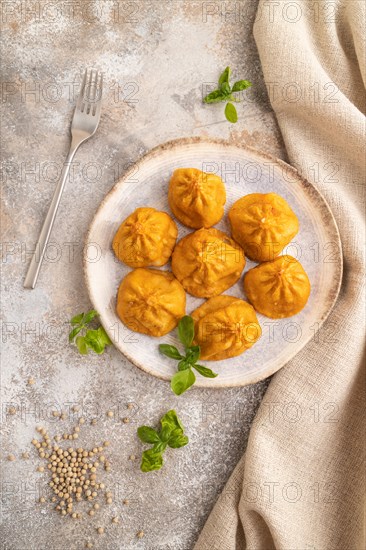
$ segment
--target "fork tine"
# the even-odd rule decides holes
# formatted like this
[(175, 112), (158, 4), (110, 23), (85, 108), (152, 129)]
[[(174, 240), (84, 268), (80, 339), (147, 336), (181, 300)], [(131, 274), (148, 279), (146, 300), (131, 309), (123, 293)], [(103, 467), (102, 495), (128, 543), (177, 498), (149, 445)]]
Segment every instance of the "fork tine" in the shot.
[(101, 109), (102, 98), (103, 92), (103, 73), (101, 72), (100, 74), (99, 83), (97, 83), (97, 98), (93, 114), (94, 115), (98, 118), (99, 118)]
[(85, 69), (84, 75), (79, 95), (77, 100), (75, 112), (88, 116), (96, 116), (97, 120), (100, 116), (103, 81), (103, 73), (95, 69)]
[(93, 76), (93, 69), (90, 69), (89, 74), (85, 88), (84, 95), (84, 106), (83, 111), (85, 114), (89, 114), (90, 108), (90, 94), (91, 84)]
[(88, 95), (87, 100), (88, 98), (87, 111), (86, 109), (87, 114), (93, 114), (95, 103), (96, 91), (97, 87), (98, 71), (92, 69), (91, 71), (89, 83)]
[(88, 70), (86, 69), (84, 73), (84, 74), (80, 90), (76, 105), (76, 109), (82, 111), (82, 109), (84, 102), (84, 96), (86, 83), (88, 74)]
[(95, 70), (94, 73), (94, 77), (92, 77), (91, 92), (92, 92), (90, 95), (90, 99), (94, 102), (96, 98), (96, 93), (98, 77), (98, 70)]

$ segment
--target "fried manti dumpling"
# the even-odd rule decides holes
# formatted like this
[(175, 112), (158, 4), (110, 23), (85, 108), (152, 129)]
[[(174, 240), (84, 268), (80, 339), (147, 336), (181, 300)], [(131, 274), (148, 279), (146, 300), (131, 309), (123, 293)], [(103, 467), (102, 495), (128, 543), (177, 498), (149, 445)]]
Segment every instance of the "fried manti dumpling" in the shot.
[(180, 319), (185, 315), (186, 299), (186, 294), (182, 286), (171, 272), (142, 268), (138, 268), (128, 274), (122, 281), (118, 290), (117, 303), (117, 313), (122, 322), (133, 331), (157, 337), (167, 334), (176, 327)]
[(117, 258), (129, 266), (134, 267), (161, 266), (167, 263), (171, 255), (176, 242), (178, 231), (176, 224), (168, 214), (149, 207), (136, 208), (137, 209), (122, 222), (114, 238), (112, 246)]
[(195, 334), (194, 343), (200, 346), (201, 350), (201, 359), (206, 360), (221, 360), (236, 356), (241, 354), (252, 346), (261, 336), (261, 329), (254, 308), (249, 304), (243, 300), (229, 296), (224, 295), (211, 298), (195, 310), (191, 315), (195, 324)]
[(297, 217), (288, 204), (285, 199), (274, 193), (261, 194), (255, 193), (244, 196), (233, 204), (229, 212), (229, 219), (231, 226), (232, 236), (242, 247), (246, 256), (252, 260), (258, 262), (273, 260), (293, 238), (299, 230), (299, 223)]
[(233, 285), (240, 277), (245, 265), (244, 253), (237, 243), (226, 234), (214, 228), (207, 229), (203, 228), (186, 236), (177, 243), (172, 256), (172, 271), (188, 293), (194, 296), (201, 297), (210, 297), (218, 295)]
[(272, 261), (263, 263), (245, 273), (244, 282), (244, 290), (249, 301), (257, 311), (268, 317), (275, 319), (290, 317), (300, 312), (305, 306), (309, 298), (311, 287), (309, 279), (300, 262), (288, 254), (279, 257)]
[(224, 183), (220, 177), (212, 173), (206, 173), (194, 168), (181, 168), (175, 170), (170, 180), (168, 196), (170, 208), (178, 220), (185, 225), (192, 228), (208, 228), (218, 223), (223, 216), (224, 212), (224, 205), (226, 201), (226, 193)]

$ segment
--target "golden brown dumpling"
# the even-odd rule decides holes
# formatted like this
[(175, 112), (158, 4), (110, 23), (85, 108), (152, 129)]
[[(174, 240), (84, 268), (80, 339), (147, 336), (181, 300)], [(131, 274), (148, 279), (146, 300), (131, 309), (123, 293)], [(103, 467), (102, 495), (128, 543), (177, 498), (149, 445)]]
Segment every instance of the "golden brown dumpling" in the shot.
[(259, 324), (253, 307), (243, 300), (229, 296), (223, 295), (211, 298), (193, 312), (191, 315), (195, 323), (195, 335), (194, 344), (201, 346), (201, 359), (206, 360), (221, 360), (239, 355), (251, 347), (261, 337), (261, 329)]
[(226, 193), (224, 183), (220, 177), (211, 173), (206, 173), (194, 168), (181, 168), (174, 171), (170, 181), (168, 196), (170, 208), (178, 220), (185, 225), (192, 228), (212, 227), (223, 217), (224, 211), (224, 205), (226, 201)]
[(222, 293), (238, 281), (245, 265), (244, 253), (237, 243), (224, 233), (214, 228), (207, 229), (203, 228), (188, 235), (179, 241), (174, 250), (172, 258), (172, 270), (174, 274), (188, 292), (194, 296), (201, 297), (211, 297)]
[(263, 263), (245, 273), (244, 282), (244, 289), (249, 301), (258, 312), (271, 318), (278, 319), (292, 316), (300, 312), (306, 304), (309, 297), (311, 288), (309, 279), (300, 262), (288, 255), (284, 255), (279, 257), (272, 261)]
[(124, 324), (133, 331), (158, 337), (166, 334), (176, 327), (180, 319), (185, 315), (186, 297), (184, 289), (171, 272), (161, 271), (153, 269), (138, 268), (127, 275), (122, 281), (118, 290), (117, 303), (117, 314)]
[(171, 255), (176, 242), (178, 231), (176, 224), (168, 214), (149, 207), (138, 208), (122, 222), (113, 240), (113, 249), (118, 259), (131, 267), (161, 266), (167, 263)]
[(247, 257), (257, 262), (273, 260), (293, 238), (299, 230), (299, 223), (297, 217), (291, 209), (286, 200), (274, 193), (263, 194), (255, 193), (244, 196), (235, 202), (229, 212), (229, 216), (232, 232), (232, 236), (242, 247)]

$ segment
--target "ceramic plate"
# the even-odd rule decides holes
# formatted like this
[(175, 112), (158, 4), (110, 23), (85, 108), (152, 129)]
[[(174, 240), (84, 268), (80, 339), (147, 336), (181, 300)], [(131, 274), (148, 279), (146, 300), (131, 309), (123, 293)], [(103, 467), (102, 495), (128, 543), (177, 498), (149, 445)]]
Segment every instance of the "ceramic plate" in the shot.
[[(285, 163), (247, 147), (239, 147), (223, 141), (191, 138), (169, 142), (154, 149), (135, 164), (120, 180), (102, 202), (90, 227), (85, 244), (84, 265), (86, 281), (92, 303), (100, 314), (101, 322), (119, 350), (136, 366), (161, 379), (170, 379), (175, 370), (175, 361), (159, 355), (158, 344), (163, 342), (178, 345), (176, 331), (159, 339), (132, 332), (121, 323), (115, 312), (117, 290), (122, 279), (131, 269), (115, 259), (111, 246), (113, 238), (121, 222), (138, 207), (149, 206), (170, 213), (167, 196), (168, 183), (173, 170), (179, 167), (193, 167), (220, 175), (226, 184), (227, 198), (224, 218), (216, 227), (223, 231), (230, 232), (227, 213), (234, 202), (245, 194), (274, 192), (285, 198), (300, 220), (300, 231), (284, 251), (300, 260), (311, 281), (312, 291), (307, 305), (299, 315), (281, 320), (272, 320), (258, 314), (263, 336), (252, 348), (240, 356), (217, 362), (205, 363), (220, 375), (214, 379), (204, 378), (197, 374), (197, 386), (214, 388), (246, 385), (263, 379), (277, 371), (299, 352), (314, 335), (328, 315), (338, 295), (342, 274), (342, 257), (339, 233), (333, 216), (326, 202), (313, 185), (298, 175), (297, 171)], [(238, 283), (224, 293), (245, 299), (242, 276)], [(205, 301), (187, 295), (187, 314)], [(180, 238), (192, 231), (178, 223)], [(248, 260), (244, 272), (257, 265)], [(161, 269), (170, 269), (169, 265)]]

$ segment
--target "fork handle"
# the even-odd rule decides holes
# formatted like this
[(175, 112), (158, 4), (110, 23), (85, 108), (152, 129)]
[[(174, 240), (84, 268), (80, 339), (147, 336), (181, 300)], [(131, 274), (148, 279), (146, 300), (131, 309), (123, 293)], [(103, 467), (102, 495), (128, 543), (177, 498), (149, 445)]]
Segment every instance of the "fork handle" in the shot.
[(75, 141), (73, 138), (68, 155), (63, 168), (60, 180), (56, 188), (46, 217), (30, 263), (24, 283), (24, 288), (34, 289), (36, 285), (38, 277), (46, 249), (53, 226), (65, 184), (68, 176), (71, 163), (76, 152), (82, 141)]

